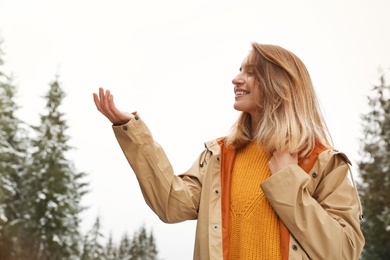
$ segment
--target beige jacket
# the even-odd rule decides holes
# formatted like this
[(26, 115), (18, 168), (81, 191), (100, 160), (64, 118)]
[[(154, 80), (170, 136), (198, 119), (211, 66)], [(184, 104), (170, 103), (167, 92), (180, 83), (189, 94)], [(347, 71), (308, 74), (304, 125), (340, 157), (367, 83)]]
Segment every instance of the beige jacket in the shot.
[[(348, 179), (349, 162), (345, 155), (332, 150), (321, 152), (309, 175), (296, 165), (291, 165), (273, 175), (261, 185), (264, 193), (270, 203), (290, 232), (288, 259), (329, 259), (333, 260), (342, 259), (358, 259), (364, 244), (364, 238), (360, 229), (359, 215), (361, 211), (356, 189)], [(205, 143), (206, 149), (198, 158), (187, 172), (176, 176), (166, 155), (160, 145), (154, 141), (151, 133), (138, 114), (134, 119), (122, 126), (113, 126), (115, 135), (127, 159), (136, 175), (146, 202), (162, 221), (169, 223), (175, 223), (187, 220), (197, 219), (194, 258), (204, 260), (210, 259), (215, 260), (223, 259), (222, 240), (221, 195), (221, 150), (219, 145), (215, 140)]]

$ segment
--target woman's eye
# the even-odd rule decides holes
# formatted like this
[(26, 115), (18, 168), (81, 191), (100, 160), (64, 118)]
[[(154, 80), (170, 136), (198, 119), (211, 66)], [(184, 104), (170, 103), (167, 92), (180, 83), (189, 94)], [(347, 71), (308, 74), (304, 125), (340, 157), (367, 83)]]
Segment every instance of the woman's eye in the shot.
[(255, 74), (254, 71), (250, 70), (246, 73), (248, 73), (248, 75), (254, 75)]

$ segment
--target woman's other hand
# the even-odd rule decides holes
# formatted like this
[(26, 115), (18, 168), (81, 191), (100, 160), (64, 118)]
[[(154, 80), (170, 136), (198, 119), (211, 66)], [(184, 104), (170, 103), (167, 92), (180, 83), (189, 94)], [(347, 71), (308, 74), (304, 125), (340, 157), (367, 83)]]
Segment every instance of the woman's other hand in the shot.
[(275, 151), (268, 165), (271, 171), (271, 174), (274, 174), (279, 171), (291, 164), (298, 164), (298, 153), (291, 154), (287, 151)]

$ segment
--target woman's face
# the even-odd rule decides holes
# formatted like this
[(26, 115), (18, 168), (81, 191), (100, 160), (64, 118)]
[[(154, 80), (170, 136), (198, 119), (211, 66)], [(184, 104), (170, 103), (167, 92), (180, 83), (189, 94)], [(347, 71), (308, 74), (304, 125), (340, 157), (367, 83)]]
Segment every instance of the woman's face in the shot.
[(234, 107), (236, 110), (249, 113), (253, 117), (259, 109), (259, 87), (256, 81), (255, 76), (255, 71), (254, 64), (248, 64), (248, 60), (249, 54), (244, 60), (240, 68), (240, 71), (236, 77), (231, 81), (234, 85), (235, 100)]

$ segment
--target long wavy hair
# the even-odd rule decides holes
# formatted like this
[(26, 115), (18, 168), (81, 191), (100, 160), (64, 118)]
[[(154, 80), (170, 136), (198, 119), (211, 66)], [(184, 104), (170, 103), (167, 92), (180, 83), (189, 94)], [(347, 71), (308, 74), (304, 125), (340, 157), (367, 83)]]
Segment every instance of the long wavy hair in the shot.
[(312, 152), (316, 145), (321, 145), (328, 148), (333, 146), (332, 139), (322, 114), (310, 76), (303, 62), (295, 55), (291, 52), (279, 46), (264, 44), (252, 43), (252, 49), (248, 56), (248, 64), (254, 65), (256, 82), (259, 88), (259, 95), (257, 116), (259, 117), (259, 122), (254, 132), (252, 129), (252, 119), (250, 114), (246, 112), (242, 112), (236, 122), (232, 127), (230, 132), (226, 139), (226, 144), (231, 147), (237, 149), (243, 147), (253, 140), (257, 140), (271, 156), (274, 151), (289, 151), (290, 153), (299, 152), (299, 157), (301, 158), (306, 156)]

